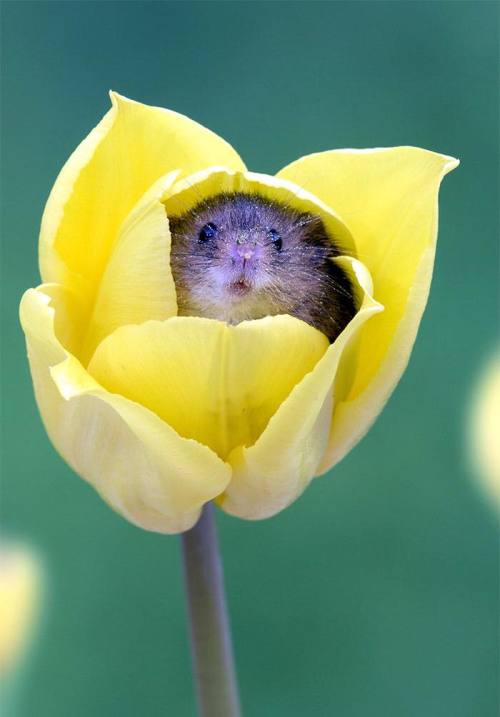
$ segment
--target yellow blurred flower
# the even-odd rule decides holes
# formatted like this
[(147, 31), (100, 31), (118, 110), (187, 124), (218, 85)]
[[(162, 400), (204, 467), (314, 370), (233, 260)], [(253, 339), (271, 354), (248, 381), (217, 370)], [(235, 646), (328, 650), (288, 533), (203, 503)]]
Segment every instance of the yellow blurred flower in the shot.
[(500, 350), (489, 361), (482, 372), (472, 400), (472, 404), (469, 419), (469, 437), (470, 447), (476, 473), (491, 498), (500, 506)]
[(24, 547), (12, 545), (0, 545), (0, 676), (4, 676), (19, 660), (31, 637), (35, 622), (35, 618), (40, 596), (40, 583), (41, 573), (38, 561), (31, 551)]
[[(365, 433), (382, 408), (406, 366), (429, 291), (437, 231), (437, 196), (442, 177), (459, 164), (456, 159), (413, 147), (364, 150), (334, 150), (304, 157), (283, 169), (274, 177), (249, 172), (236, 152), (218, 136), (182, 115), (138, 103), (112, 93), (112, 108), (68, 160), (54, 186), (43, 216), (40, 240), (40, 265), (44, 284), (25, 293), (20, 307), (38, 405), (49, 436), (62, 456), (116, 511), (143, 528), (167, 533), (186, 530), (196, 522), (203, 504), (213, 499), (227, 512), (251, 520), (273, 515), (294, 501), (311, 480), (338, 462)], [(350, 253), (339, 260), (352, 279), (358, 302), (357, 314), (331, 346), (320, 332), (296, 318), (279, 315), (234, 325), (199, 317), (177, 317), (176, 291), (169, 265), (170, 237), (165, 215), (184, 212), (201, 200), (224, 191), (253, 192), (320, 215)]]

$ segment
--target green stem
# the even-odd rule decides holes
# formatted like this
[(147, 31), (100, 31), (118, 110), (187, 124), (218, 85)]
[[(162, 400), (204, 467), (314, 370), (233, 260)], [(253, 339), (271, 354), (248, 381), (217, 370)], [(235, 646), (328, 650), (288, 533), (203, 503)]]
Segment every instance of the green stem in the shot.
[(219, 552), (213, 507), (210, 503), (204, 506), (200, 519), (192, 529), (182, 534), (182, 550), (192, 655), (200, 716), (205, 717), (240, 717), (240, 711), (237, 684), (229, 623), (224, 591), (222, 565)]

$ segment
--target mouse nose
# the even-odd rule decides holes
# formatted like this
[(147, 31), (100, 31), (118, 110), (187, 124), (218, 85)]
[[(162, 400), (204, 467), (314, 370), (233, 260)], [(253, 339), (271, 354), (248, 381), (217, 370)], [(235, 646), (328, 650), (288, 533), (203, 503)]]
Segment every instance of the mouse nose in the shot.
[(244, 265), (253, 258), (255, 257), (256, 249), (257, 244), (255, 240), (239, 237), (236, 241), (236, 255), (239, 260), (243, 260), (243, 265)]

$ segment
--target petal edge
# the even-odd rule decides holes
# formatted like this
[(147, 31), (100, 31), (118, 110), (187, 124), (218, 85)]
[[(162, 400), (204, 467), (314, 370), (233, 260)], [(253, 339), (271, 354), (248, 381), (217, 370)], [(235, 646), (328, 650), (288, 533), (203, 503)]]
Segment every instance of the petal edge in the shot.
[(59, 297), (52, 286), (50, 298), (40, 289), (27, 291), (21, 303), (21, 319), (27, 338), (30, 363), (37, 401), (47, 431), (56, 449), (76, 472), (92, 484), (110, 506), (131, 522), (147, 530), (168, 533), (181, 532), (188, 529), (196, 522), (203, 504), (212, 499), (224, 489), (231, 477), (231, 469), (205, 446), (182, 438), (150, 411), (122, 397), (107, 393), (60, 344), (54, 332), (54, 317), (58, 301), (63, 301), (65, 292), (61, 286)]

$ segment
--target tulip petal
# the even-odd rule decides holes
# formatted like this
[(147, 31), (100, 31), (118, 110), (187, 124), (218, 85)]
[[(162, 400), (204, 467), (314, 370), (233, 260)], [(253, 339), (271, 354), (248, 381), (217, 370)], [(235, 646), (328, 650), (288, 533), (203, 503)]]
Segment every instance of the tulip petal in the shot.
[(294, 387), (316, 364), (328, 347), (328, 341), (322, 333), (292, 316), (280, 315), (230, 326), (223, 322), (199, 317), (176, 317), (163, 322), (151, 321), (139, 326), (122, 327), (106, 338), (98, 347), (89, 366), (89, 372), (112, 393), (118, 393), (147, 407), (184, 437), (193, 438), (208, 446), (224, 459), (235, 446), (253, 444), (264, 429), (269, 420)]
[(358, 335), (369, 318), (382, 311), (383, 307), (371, 297), (372, 287), (369, 273), (361, 263), (349, 257), (342, 257), (337, 260), (348, 273), (361, 298), (359, 311), (315, 366), (291, 392), (287, 399), (283, 402), (256, 443), (250, 447), (239, 447), (229, 455), (228, 460), (233, 469), (233, 477), (225, 492), (217, 501), (223, 510), (238, 517), (249, 519), (260, 519), (272, 516), (292, 503), (304, 490), (315, 475), (326, 449), (337, 392), (345, 390), (346, 374), (337, 375), (340, 358), (346, 358), (349, 363), (355, 360)]
[(40, 241), (40, 263), (43, 280), (71, 286), (86, 296), (93, 297), (122, 223), (136, 202), (158, 178), (172, 171), (179, 170), (186, 175), (213, 165), (221, 165), (240, 170), (246, 169), (238, 154), (223, 140), (206, 128), (178, 113), (132, 101), (112, 92), (112, 108), (70, 157), (57, 179), (46, 206), (42, 222)]
[(335, 210), (349, 226), (355, 241), (357, 257), (367, 265), (373, 278), (375, 297), (385, 306), (385, 311), (364, 327), (361, 334), (359, 359), (355, 379), (350, 389), (336, 407), (328, 449), (319, 470), (324, 471), (340, 460), (366, 432), (381, 410), (406, 367), (427, 300), (433, 268), (438, 220), (437, 198), (441, 179), (459, 163), (451, 157), (412, 147), (397, 147), (386, 149), (364, 150), (340, 150), (308, 155), (279, 171), (278, 176), (301, 184)]
[(165, 207), (162, 202), (164, 195), (178, 176), (178, 172), (171, 172), (156, 183), (137, 204), (120, 227), (117, 240), (100, 282), (84, 336), (82, 350), (77, 356), (86, 364), (100, 341), (118, 327), (127, 324), (138, 324), (153, 319), (165, 319), (177, 314), (176, 290), (170, 266), (170, 235)]
[(207, 447), (181, 437), (149, 410), (123, 397), (108, 393), (85, 370), (79, 362), (64, 349), (56, 332), (58, 312), (64, 313), (67, 293), (63, 287), (52, 286), (47, 288), (42, 286), (37, 290), (32, 289), (26, 292), (21, 303), (21, 321), (27, 338), (28, 352), (38, 405), (47, 431), (57, 450), (76, 472), (92, 484), (110, 506), (130, 521), (148, 530), (167, 533), (179, 532), (190, 528), (198, 519), (202, 505), (222, 492), (230, 479), (231, 469)]

